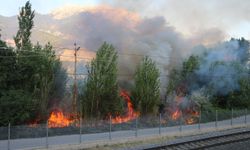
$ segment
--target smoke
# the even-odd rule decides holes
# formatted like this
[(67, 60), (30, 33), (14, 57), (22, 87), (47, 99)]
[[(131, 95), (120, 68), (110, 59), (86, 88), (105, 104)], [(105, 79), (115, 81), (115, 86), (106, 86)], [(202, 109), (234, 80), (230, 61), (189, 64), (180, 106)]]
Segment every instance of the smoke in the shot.
[[(212, 89), (215, 93), (213, 94), (218, 94), (223, 95), (227, 94), (232, 91), (240, 89), (239, 88), (239, 79), (245, 76), (244, 69), (246, 66), (244, 59), (243, 54), (247, 54), (245, 52), (249, 50), (242, 47), (241, 47), (238, 40), (232, 40), (228, 42), (221, 43), (211, 48), (204, 48), (204, 46), (202, 50), (201, 46), (199, 51), (205, 51), (201, 57), (201, 64), (198, 70), (195, 71), (195, 72), (203, 83), (202, 86), (206, 86), (212, 88)], [(202, 87), (198, 86), (196, 87), (200, 88)]]
[[(143, 15), (138, 14), (136, 8), (138, 7), (144, 9), (141, 4), (150, 3), (152, 2), (147, 1), (135, 6), (135, 10), (129, 11), (125, 9), (104, 5), (88, 8), (77, 7), (77, 11), (68, 13), (65, 11), (60, 15), (60, 11), (54, 11), (53, 16), (58, 19), (60, 31), (67, 37), (72, 37), (67, 40), (68, 44), (73, 43), (75, 39), (79, 39), (76, 42), (84, 48), (90, 51), (96, 51), (104, 41), (114, 45), (119, 54), (118, 65), (120, 79), (131, 84), (136, 67), (144, 56), (149, 56), (155, 61), (161, 73), (161, 86), (163, 90), (167, 83), (167, 75), (169, 70), (182, 62), (184, 58), (189, 56), (193, 53), (203, 54), (204, 51), (207, 51), (202, 61), (200, 68), (196, 73), (200, 78), (204, 78), (202, 82), (210, 82), (206, 85), (212, 86), (214, 90), (222, 94), (228, 93), (228, 92), (239, 88), (236, 68), (232, 63), (235, 60), (239, 58), (240, 51), (237, 51), (239, 45), (237, 41), (233, 41), (219, 44), (210, 49), (202, 46), (192, 49), (193, 46), (199, 44), (212, 45), (217, 41), (222, 41), (226, 36), (222, 29), (214, 27), (203, 30), (194, 30), (194, 35), (189, 38), (188, 39), (167, 22), (164, 16), (141, 17)], [(200, 88), (200, 83), (193, 83), (190, 81), (190, 87), (195, 88)], [(123, 6), (124, 4), (113, 3), (113, 6)], [(131, 6), (129, 2), (125, 4)], [(72, 9), (62, 9), (65, 10), (70, 10)]]
[[(85, 49), (92, 51), (96, 51), (101, 45), (105, 41), (113, 45), (118, 52), (118, 64), (120, 79), (131, 82), (136, 68), (143, 56), (148, 56), (154, 60), (161, 72), (162, 86), (166, 86), (168, 70), (168, 66), (175, 63), (181, 62), (183, 57), (187, 55), (192, 46), (191, 42), (187, 40), (171, 26), (166, 21), (164, 17), (156, 16), (158, 17), (144, 18), (140, 17), (137, 13), (127, 11), (127, 10), (119, 8), (115, 8), (108, 6), (100, 6), (89, 9), (86, 8), (73, 15), (72, 14), (68, 15), (64, 14), (67, 18), (62, 18), (59, 12), (53, 14), (63, 25), (60, 30), (67, 37), (73, 36), (71, 41), (69, 38), (68, 44), (73, 43), (73, 39), (79, 39), (75, 41)], [(173, 61), (173, 57), (178, 58)], [(74, 26), (71, 26), (73, 22)]]
[(198, 45), (202, 44), (208, 46), (214, 45), (215, 43), (222, 42), (224, 38), (225, 40), (227, 36), (225, 32), (218, 28), (208, 28), (210, 29), (205, 29), (198, 31), (193, 31), (193, 35), (189, 38), (189, 41), (194, 45)]
[[(211, 70), (210, 65), (224, 57), (230, 50), (223, 51), (223, 49), (230, 49), (227, 47), (232, 47), (232, 49), (237, 49), (237, 44), (223, 44), (226, 46), (217, 46), (211, 49), (203, 47), (192, 49), (195, 44), (203, 44), (210, 45), (218, 41), (222, 41), (227, 35), (221, 27), (215, 26), (207, 26), (208, 22), (202, 22), (203, 18), (210, 18), (208, 13), (201, 15), (200, 11), (205, 7), (204, 11), (211, 10), (199, 2), (192, 4), (185, 2), (156, 0), (158, 2), (153, 2), (148, 0), (142, 1), (114, 1), (110, 0), (103, 3), (111, 5), (101, 5), (89, 7), (75, 6), (67, 6), (54, 11), (49, 15), (37, 15), (34, 32), (38, 29), (47, 33), (53, 34), (53, 39), (58, 43), (56, 46), (72, 47), (72, 44), (76, 42), (80, 46), (87, 51), (95, 52), (101, 45), (105, 41), (114, 45), (119, 55), (119, 75), (122, 80), (131, 81), (137, 65), (144, 56), (149, 56), (155, 61), (161, 73), (161, 79), (162, 87), (167, 86), (167, 78), (168, 70), (182, 62), (184, 58), (189, 56), (195, 51), (196, 54), (205, 51), (211, 51), (205, 57), (202, 68), (196, 74), (205, 75), (210, 70), (210, 75), (223, 76), (219, 70), (225, 70), (225, 74), (233, 75), (234, 70), (230, 63), (218, 64)], [(182, 9), (184, 4), (194, 9), (196, 13), (192, 16), (186, 9)], [(194, 34), (187, 39), (186, 32), (180, 28), (186, 27)], [(78, 67), (78, 74), (86, 73), (86, 69)], [(88, 60), (83, 61), (78, 66), (84, 66)], [(78, 57), (86, 57), (86, 54), (83, 54)], [(235, 57), (236, 54), (229, 57), (230, 59)], [(43, 24), (43, 20), (50, 20)], [(227, 78), (229, 82), (233, 76)], [(67, 69), (72, 71), (72, 66)], [(219, 87), (224, 87), (222, 82)], [(181, 20), (172, 20), (173, 18), (179, 19)], [(195, 19), (190, 20), (191, 17)], [(198, 28), (198, 26), (205, 28)], [(44, 37), (48, 40), (47, 36)], [(168, 8), (167, 10), (162, 8)], [(183, 31), (182, 33), (177, 31)], [(39, 34), (44, 32), (38, 32)], [(199, 21), (203, 24), (198, 23)]]
[[(101, 0), (105, 4), (109, 4), (115, 7), (119, 7), (127, 9), (138, 13), (142, 16), (152, 17), (155, 16), (162, 16), (168, 20), (177, 30), (183, 33), (189, 37), (192, 37), (195, 33), (212, 29), (216, 28), (218, 30), (225, 33), (226, 38), (235, 37), (239, 38), (243, 36), (250, 39), (249, 33), (246, 29), (250, 27), (249, 20), (250, 16), (248, 12), (249, 12), (250, 2), (247, 0), (242, 0), (239, 4), (239, 0), (219, 0), (221, 1), (213, 0), (208, 1), (206, 0), (191, 0), (187, 1), (173, 0), (135, 0)], [(219, 41), (211, 40), (217, 42)]]

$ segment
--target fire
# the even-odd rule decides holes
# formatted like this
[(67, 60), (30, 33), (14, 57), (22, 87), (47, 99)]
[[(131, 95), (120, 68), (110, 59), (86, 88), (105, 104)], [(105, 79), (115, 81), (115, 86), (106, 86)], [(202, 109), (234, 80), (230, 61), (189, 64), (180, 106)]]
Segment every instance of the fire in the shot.
[(173, 121), (180, 120), (184, 120), (186, 124), (192, 124), (196, 123), (199, 117), (199, 109), (196, 103), (193, 101), (182, 96), (176, 96), (176, 97), (173, 104), (169, 106), (170, 119)]
[[(194, 119), (199, 117), (199, 112), (197, 111), (191, 110), (193, 111), (186, 110), (183, 112), (180, 110), (178, 109), (171, 114), (171, 118), (172, 120), (176, 120), (181, 119), (179, 118), (183, 115), (184, 120), (185, 118), (185, 123), (188, 124), (192, 124), (196, 122), (198, 120)], [(184, 116), (183, 114), (184, 112)]]
[(186, 120), (186, 124), (191, 124), (195, 123), (195, 122), (194, 118), (189, 118), (187, 119)]
[(76, 120), (71, 118), (70, 117), (65, 115), (60, 109), (56, 109), (58, 110), (52, 111), (52, 114), (51, 112), (50, 116), (48, 120), (48, 127), (51, 128), (58, 128), (56, 127), (60, 128), (70, 126), (72, 124), (76, 122)]
[(124, 98), (127, 103), (127, 112), (125, 116), (116, 116), (116, 117), (112, 119), (112, 123), (115, 124), (117, 124), (130, 121), (131, 120), (135, 119), (139, 116), (139, 112), (134, 111), (132, 103), (128, 93), (125, 91), (121, 91), (120, 95)]
[(181, 114), (181, 112), (178, 108), (172, 115), (172, 117), (171, 115), (172, 120), (176, 120), (180, 118)]

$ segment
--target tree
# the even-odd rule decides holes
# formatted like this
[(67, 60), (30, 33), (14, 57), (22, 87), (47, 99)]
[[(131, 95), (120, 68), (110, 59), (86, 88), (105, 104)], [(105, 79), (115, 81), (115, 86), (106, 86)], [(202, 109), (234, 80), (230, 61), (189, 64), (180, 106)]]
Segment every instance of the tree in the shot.
[[(39, 54), (39, 58), (38, 56), (34, 62), (33, 60), (32, 67), (34, 67), (31, 77), (34, 86), (34, 90), (32, 91), (35, 99), (37, 99), (37, 104), (39, 109), (37, 109), (40, 116), (45, 118), (47, 114), (48, 111), (47, 111), (49, 100), (56, 98), (59, 94), (60, 91), (56, 91), (65, 87), (65, 82), (66, 78), (62, 78), (60, 79), (57, 77), (64, 77), (57, 73), (63, 73), (64, 71), (59, 60), (56, 56), (52, 46), (50, 43), (47, 44), (43, 47), (39, 44), (35, 45), (32, 51)], [(61, 88), (58, 87), (58, 79), (61, 83)], [(61, 92), (60, 94), (63, 95)]]
[(187, 85), (185, 84), (189, 84), (188, 86), (192, 87), (190, 84), (197, 82), (197, 78), (194, 77), (196, 76), (194, 71), (200, 68), (200, 58), (197, 56), (191, 55), (187, 60), (182, 63), (182, 68), (181, 68), (178, 70), (174, 68), (175, 69), (171, 70), (167, 87), (167, 95), (169, 96), (175, 93), (175, 94), (184, 96), (188, 92)]
[(18, 72), (16, 58), (16, 54), (14, 50), (13, 52), (13, 48), (7, 46), (6, 43), (0, 40), (0, 115), (0, 126), (5, 125), (6, 125), (10, 122), (12, 124), (17, 124), (22, 123), (33, 117), (34, 108), (32, 101), (31, 94), (27, 92), (20, 87), (22, 86), (18, 84), (19, 79), (17, 75)]
[(170, 73), (169, 80), (167, 88), (167, 95), (171, 98), (172, 95), (183, 96), (189, 96), (193, 100), (197, 101), (201, 105), (205, 102), (209, 102), (214, 106), (222, 108), (244, 108), (250, 106), (250, 102), (248, 98), (250, 93), (249, 66), (250, 55), (249, 52), (249, 42), (243, 38), (239, 39), (231, 39), (230, 41), (222, 43), (217, 46), (213, 48), (208, 49), (200, 55), (198, 56), (191, 55), (187, 60), (183, 62), (181, 69), (173, 69)]
[(28, 0), (23, 8), (22, 6), (20, 13), (18, 17), (19, 25), (19, 29), (15, 37), (14, 38), (15, 43), (18, 50), (29, 50), (33, 47), (32, 46), (30, 39), (31, 34), (31, 30), (33, 27), (33, 23), (34, 25), (33, 19), (35, 16), (35, 11), (32, 11), (31, 3)]
[(148, 114), (157, 112), (157, 107), (160, 103), (160, 88), (159, 71), (156, 66), (156, 65), (150, 58), (146, 57), (145, 57), (137, 69), (135, 75), (135, 86), (132, 92), (132, 96), (133, 98), (132, 100), (135, 108), (140, 111), (142, 115), (146, 115)]
[(65, 69), (63, 69), (60, 60), (56, 56), (51, 44), (49, 43), (42, 47), (38, 42), (34, 47), (30, 40), (31, 30), (33, 26), (34, 11), (31, 10), (31, 5), (28, 1), (21, 10), (18, 18), (19, 22), (19, 29), (17, 34), (14, 38), (17, 47), (17, 51), (14, 51), (13, 48), (7, 47), (5, 43), (0, 40), (0, 115), (0, 125), (6, 125), (9, 121), (13, 124), (21, 124), (29, 122), (34, 119), (40, 118), (40, 122), (46, 120), (49, 108), (48, 104), (55, 99), (62, 98), (65, 89), (66, 79), (67, 78)]
[(15, 77), (16, 67), (16, 55), (12, 48), (8, 47), (5, 42), (4, 42), (0, 40), (0, 97), (1, 95), (1, 91), (3, 91), (10, 88), (14, 85), (15, 81), (14, 82)]
[(96, 58), (91, 61), (90, 66), (88, 66), (88, 76), (84, 88), (84, 93), (82, 98), (83, 106), (84, 117), (91, 117), (104, 118), (110, 115), (114, 115), (118, 114), (122, 112), (122, 100), (119, 95), (119, 92), (117, 80), (117, 53), (112, 45), (108, 44), (105, 42), (99, 49), (96, 54)]
[(32, 95), (24, 90), (20, 89), (15, 89), (13, 90), (12, 89), (5, 91), (0, 97), (0, 126), (7, 126), (9, 122), (10, 123), (13, 125), (26, 123), (28, 121), (36, 117), (34, 112), (35, 112), (36, 107), (33, 105), (32, 100)]

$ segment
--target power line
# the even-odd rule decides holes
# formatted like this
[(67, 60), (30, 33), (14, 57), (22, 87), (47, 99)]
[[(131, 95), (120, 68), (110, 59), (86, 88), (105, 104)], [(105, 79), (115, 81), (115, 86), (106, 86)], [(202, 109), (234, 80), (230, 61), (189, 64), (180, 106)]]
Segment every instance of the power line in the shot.
[[(36, 55), (20, 56), (17, 57), (27, 58), (26, 57), (28, 58), (31, 57), (41, 57), (45, 55), (42, 55), (43, 54), (47, 52), (43, 51), (39, 51), (41, 52), (35, 51), (26, 50), (22, 50), (20, 51), (25, 51), (33, 53), (40, 53), (41, 55)], [(61, 57), (75, 57), (73, 54), (72, 56), (70, 55), (54, 54), (52, 55), (57, 56), (60, 58)], [(85, 57), (77, 57), (77, 59), (88, 60), (92, 60), (95, 58)], [(130, 55), (134, 56), (132, 55), (139, 56), (143, 56), (145, 55), (133, 54), (125, 54), (121, 53), (120, 55)], [(7, 58), (16, 57), (16, 56), (0, 56), (0, 58)], [(167, 66), (168, 64), (156, 62), (154, 63), (159, 64), (165, 65)], [(3, 48), (11, 50), (12, 50), (14, 49), (10, 48), (3, 47)], [(98, 59), (100, 60), (95, 60), (98, 61), (105, 61), (107, 60)], [(167, 58), (176, 58), (171, 56), (170, 56), (168, 57), (164, 57)], [(187, 72), (194, 73), (195, 73), (195, 71), (189, 71)], [(239, 73), (242, 74), (250, 74), (248, 73)], [(187, 71), (184, 69), (182, 70), (180, 71)], [(201, 75), (204, 76), (209, 76), (207, 75)], [(177, 61), (176, 59), (172, 61)], [(156, 57), (160, 57), (158, 56), (153, 56)], [(83, 74), (86, 75), (88, 74)], [(235, 74), (230, 74), (233, 75)], [(125, 75), (128, 76), (130, 75)], [(2, 50), (1, 48), (0, 50)], [(168, 61), (170, 61), (169, 59)], [(219, 77), (221, 77), (220, 75)]]
[[(229, 77), (230, 78), (236, 74), (227, 74), (222, 76), (216, 75), (200, 75), (201, 77), (205, 77), (203, 76), (208, 77), (216, 77), (220, 78), (225, 77)], [(116, 75), (121, 76), (126, 76), (135, 77), (135, 74), (119, 74), (119, 73)], [(78, 73), (75, 75), (80, 76), (85, 76), (90, 74), (87, 73)], [(172, 75), (169, 74), (162, 74), (158, 77), (168, 77)], [(65, 73), (68, 75), (72, 75), (72, 76), (76, 74), (72, 73)], [(248, 76), (250, 75), (250, 73), (246, 73), (243, 75)]]
[[(32, 55), (28, 56), (17, 56), (19, 57), (23, 57), (25, 58), (28, 57), (26, 58), (31, 57), (41, 57), (44, 55)], [(183, 69), (184, 70), (178, 70), (181, 71), (187, 71), (187, 73), (196, 73), (196, 71), (191, 71)], [(1, 59), (2, 57), (5, 58), (10, 58), (13, 56), (0, 56)], [(242, 74), (249, 75), (250, 73), (236, 73), (238, 74)], [(210, 76), (208, 75), (202, 74), (204, 75), (199, 75), (202, 76)], [(235, 74), (226, 74), (229, 75), (234, 75), (235, 77)], [(87, 73), (85, 74), (81, 74), (84, 75), (89, 75)], [(219, 77), (222, 77), (218, 75), (216, 75)], [(210, 73), (212, 72), (207, 72)], [(128, 76), (130, 75), (125, 75)], [(77, 75), (79, 75), (78, 73)], [(169, 74), (168, 76), (170, 76)]]
[[(132, 56), (143, 57), (147, 56), (152, 57), (167, 58), (175, 58), (184, 59), (181, 57), (165, 56), (159, 55), (146, 55), (140, 54), (126, 53), (119, 53), (121, 52), (117, 53), (117, 55), (125, 55)], [(21, 51), (25, 51), (33, 53), (39, 53), (41, 52), (37, 52), (28, 50), (19, 50)], [(0, 47), (0, 51), (1, 49), (1, 48), (13, 50), (14, 49), (4, 47)], [(66, 57), (75, 57), (72, 55), (73, 56), (67, 55), (63, 55)], [(54, 54), (58, 56), (64, 56), (61, 54)], [(73, 49), (69, 49), (67, 50), (72, 50), (73, 53), (74, 50)], [(81, 50), (85, 50), (83, 49), (78, 49)], [(41, 53), (43, 53), (42, 50)], [(62, 48), (65, 49), (67, 48)], [(93, 51), (96, 52), (98, 51)]]

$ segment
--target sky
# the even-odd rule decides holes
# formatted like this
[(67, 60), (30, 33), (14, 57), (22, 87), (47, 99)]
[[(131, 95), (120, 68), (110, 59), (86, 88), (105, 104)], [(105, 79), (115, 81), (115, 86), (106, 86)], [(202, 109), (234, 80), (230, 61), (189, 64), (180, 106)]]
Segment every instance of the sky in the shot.
[[(55, 9), (66, 5), (93, 5), (97, 4), (97, 0), (30, 0), (30, 1), (32, 4), (32, 6), (38, 13), (45, 14), (49, 13)], [(18, 14), (19, 10), (19, 8), (23, 6), (26, 2), (28, 0), (0, 0), (4, 2), (1, 3), (0, 15), (7, 16), (12, 16)]]
[[(216, 33), (220, 34), (219, 36), (227, 38), (232, 37), (238, 38), (243, 37), (250, 39), (250, 1), (248, 0), (188, 0), (30, 0), (34, 9), (39, 13), (44, 14), (51, 13), (54, 9), (69, 5), (85, 6), (94, 5), (98, 5), (103, 4), (126, 9), (137, 13), (144, 17), (163, 16), (170, 25), (174, 27), (178, 31), (184, 35), (188, 37), (195, 34), (203, 35), (210, 34), (211, 38), (213, 38), (211, 33)], [(18, 12), (20, 7), (25, 4), (26, 0), (2, 0), (1, 4), (0, 15), (9, 16), (16, 15)]]
[(104, 3), (109, 3), (115, 6), (121, 6), (128, 9), (138, 12), (144, 16), (150, 16), (161, 15), (165, 17), (169, 24), (174, 26), (178, 30), (183, 33), (187, 35), (200, 34), (205, 34), (209, 31), (213, 30), (218, 31), (220, 30), (224, 35), (226, 37), (234, 37), (238, 38), (243, 37), (250, 39), (250, 0), (125, 0), (105, 0)]

